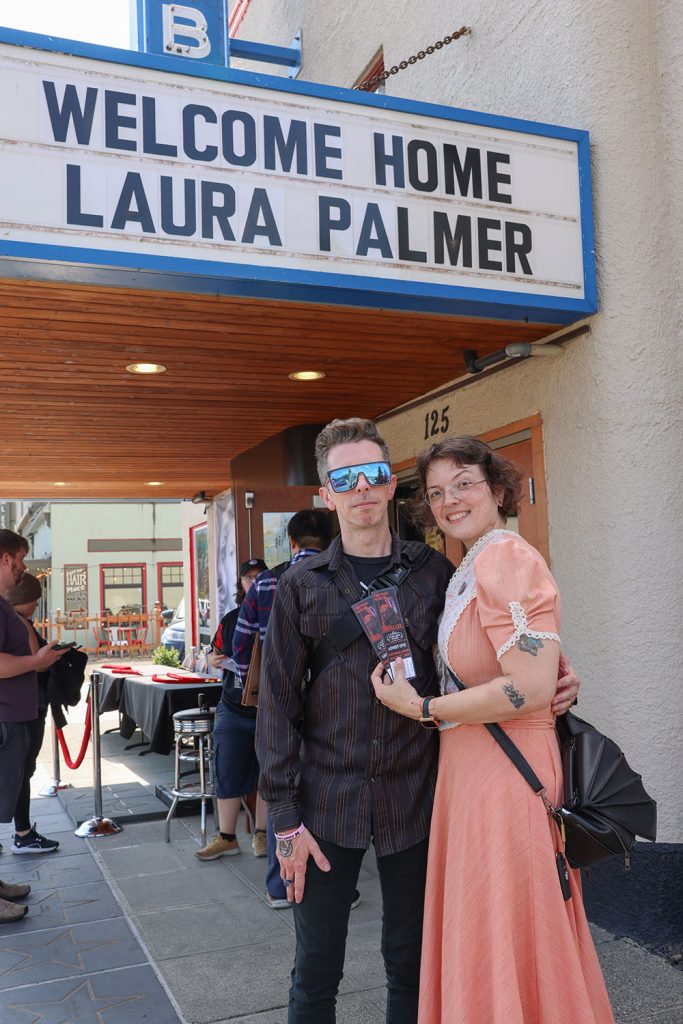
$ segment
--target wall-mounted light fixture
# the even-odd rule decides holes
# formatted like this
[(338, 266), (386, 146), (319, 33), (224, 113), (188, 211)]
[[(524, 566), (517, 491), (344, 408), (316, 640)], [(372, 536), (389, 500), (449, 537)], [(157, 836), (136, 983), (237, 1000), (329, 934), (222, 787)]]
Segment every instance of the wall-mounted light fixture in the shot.
[(560, 346), (549, 344), (533, 344), (529, 342), (516, 342), (508, 344), (505, 348), (478, 358), (477, 350), (464, 350), (463, 355), (466, 370), (472, 374), (477, 374), (490, 367), (509, 360), (522, 360), (527, 358), (539, 356), (550, 357), (561, 355), (563, 350)]
[(207, 500), (205, 491), (201, 490), (194, 495), (191, 499), (192, 504), (201, 504)]
[(253, 558), (252, 518), (252, 510), (254, 506), (255, 493), (251, 491), (245, 491), (244, 495), (245, 507), (247, 509), (248, 529), (248, 542), (249, 558)]

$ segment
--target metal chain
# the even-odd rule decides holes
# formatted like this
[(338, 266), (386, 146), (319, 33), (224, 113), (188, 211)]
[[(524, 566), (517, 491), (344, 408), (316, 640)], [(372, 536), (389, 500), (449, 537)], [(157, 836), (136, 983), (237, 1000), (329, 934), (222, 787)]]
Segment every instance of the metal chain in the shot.
[(429, 46), (407, 59), (402, 61), (381, 73), (359, 84), (355, 88), (359, 90), (370, 91), (375, 87), (385, 82), (390, 76), (394, 75), (437, 51), (461, 37), (471, 33), (471, 28), (463, 26), (455, 32), (434, 44)]

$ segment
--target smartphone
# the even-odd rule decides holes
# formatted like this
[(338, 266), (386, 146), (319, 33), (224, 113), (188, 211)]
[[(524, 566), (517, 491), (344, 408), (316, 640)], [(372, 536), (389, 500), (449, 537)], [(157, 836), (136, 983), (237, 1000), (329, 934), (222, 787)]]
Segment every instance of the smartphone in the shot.
[(62, 651), (69, 650), (75, 648), (80, 645), (75, 642), (61, 643), (55, 644), (52, 649), (56, 651)]
[(564, 855), (559, 851), (556, 855), (556, 862), (561, 889), (564, 900), (567, 901), (571, 899), (571, 891), (569, 874), (567, 864)]

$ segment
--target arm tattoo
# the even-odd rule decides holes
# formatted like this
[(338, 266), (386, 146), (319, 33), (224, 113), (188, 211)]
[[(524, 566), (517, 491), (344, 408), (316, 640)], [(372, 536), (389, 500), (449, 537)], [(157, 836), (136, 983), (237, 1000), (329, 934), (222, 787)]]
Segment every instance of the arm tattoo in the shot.
[(516, 644), (517, 647), (521, 652), (530, 654), (536, 658), (538, 650), (544, 647), (544, 645), (540, 639), (523, 634), (521, 635)]
[(503, 691), (506, 695), (515, 709), (518, 710), (525, 704), (525, 698), (515, 687), (512, 680), (503, 686)]
[(284, 859), (288, 858), (292, 855), (293, 849), (293, 840), (277, 840), (277, 853)]

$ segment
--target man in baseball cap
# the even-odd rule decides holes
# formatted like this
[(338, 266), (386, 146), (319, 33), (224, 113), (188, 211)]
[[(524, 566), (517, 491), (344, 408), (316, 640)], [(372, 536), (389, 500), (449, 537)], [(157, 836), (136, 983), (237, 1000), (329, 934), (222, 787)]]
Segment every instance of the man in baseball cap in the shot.
[(255, 570), (257, 575), (266, 570), (268, 567), (263, 559), (255, 558), (251, 558), (240, 564), (239, 573), (240, 578), (253, 575)]

